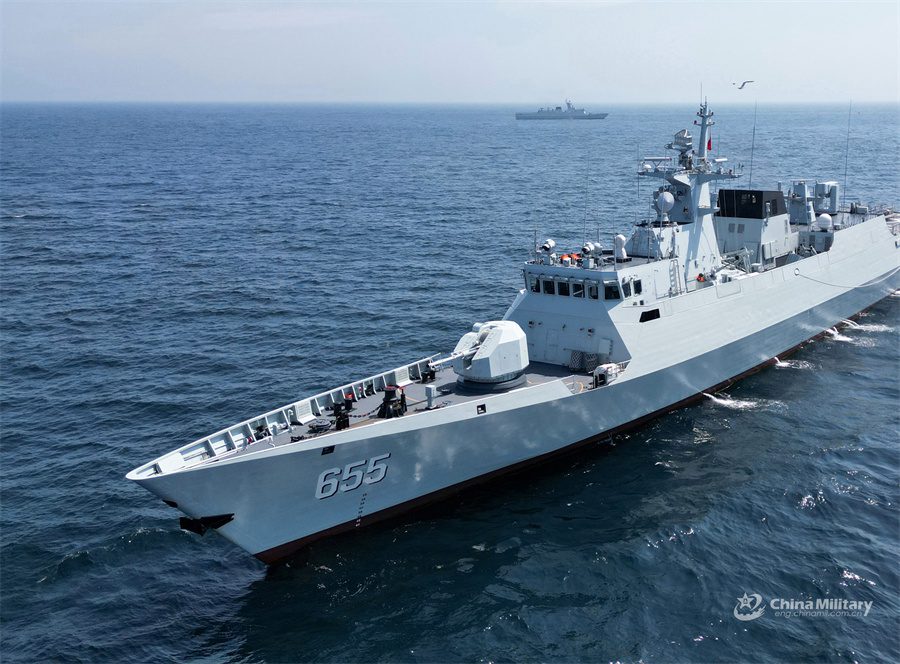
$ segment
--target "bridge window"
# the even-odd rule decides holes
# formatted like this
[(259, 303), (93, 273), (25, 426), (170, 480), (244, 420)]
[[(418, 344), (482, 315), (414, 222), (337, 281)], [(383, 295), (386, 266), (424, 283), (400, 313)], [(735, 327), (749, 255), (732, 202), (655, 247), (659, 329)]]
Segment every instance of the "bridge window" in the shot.
[(569, 296), (570, 292), (570, 286), (568, 282), (557, 282), (557, 294), (563, 296)]
[(584, 296), (584, 284), (576, 282), (572, 284), (572, 297), (583, 298)]
[(544, 279), (542, 280), (543, 288), (543, 293), (551, 295), (555, 294), (555, 288), (553, 280)]
[(745, 225), (743, 224), (738, 224), (737, 232), (740, 234), (742, 234), (744, 233)]
[(598, 285), (594, 283), (588, 283), (587, 288), (588, 297), (591, 299), (597, 300), (599, 295)]
[(623, 282), (622, 284), (622, 288), (623, 298), (627, 298), (631, 296), (631, 284), (628, 282)]
[(527, 280), (528, 278), (528, 286), (530, 291), (536, 293), (540, 293), (540, 285), (539, 280), (536, 276), (532, 275), (528, 275)]
[(642, 294), (642, 284), (641, 280), (637, 279), (639, 280), (634, 280), (633, 285), (633, 287), (635, 295), (639, 295)]
[(604, 282), (604, 298), (607, 300), (616, 300), (620, 299), (619, 288), (617, 282)]

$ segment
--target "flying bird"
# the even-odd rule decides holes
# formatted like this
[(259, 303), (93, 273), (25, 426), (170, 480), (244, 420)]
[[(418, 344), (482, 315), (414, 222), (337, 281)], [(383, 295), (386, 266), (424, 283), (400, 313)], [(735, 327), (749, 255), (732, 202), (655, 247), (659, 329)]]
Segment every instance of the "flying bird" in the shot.
[[(745, 80), (740, 84), (737, 89), (741, 90), (747, 85), (754, 82), (753, 80)], [(732, 85), (738, 85), (737, 83), (732, 83)]]

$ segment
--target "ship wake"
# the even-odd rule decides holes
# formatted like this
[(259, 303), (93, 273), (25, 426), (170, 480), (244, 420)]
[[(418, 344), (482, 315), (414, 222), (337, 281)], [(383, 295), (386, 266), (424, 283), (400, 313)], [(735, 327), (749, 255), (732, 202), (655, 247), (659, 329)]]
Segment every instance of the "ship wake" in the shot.
[(774, 367), (782, 369), (789, 369), (806, 370), (813, 369), (814, 365), (810, 361), (791, 359), (793, 360), (782, 360), (776, 357)]
[(842, 334), (835, 328), (831, 328), (824, 331), (835, 341), (848, 342), (852, 342), (851, 338)]
[(887, 333), (894, 332), (894, 328), (885, 324), (858, 324), (852, 329), (856, 331), (874, 333)]
[(725, 394), (717, 395), (704, 392), (703, 395), (718, 406), (724, 407), (734, 410), (752, 410), (764, 407), (771, 407), (775, 405), (781, 405), (780, 402), (761, 399), (737, 399)]
[(825, 330), (832, 340), (842, 342), (847, 342), (860, 347), (872, 347), (877, 344), (872, 335), (895, 332), (895, 328), (886, 324), (866, 323), (861, 324), (849, 321), (841, 321), (846, 324), (853, 323), (846, 326), (844, 330), (848, 334), (843, 334), (836, 328)]
[(722, 406), (736, 410), (750, 410), (762, 404), (755, 399), (735, 399), (726, 395), (722, 397), (704, 391), (703, 396), (704, 396), (718, 406)]

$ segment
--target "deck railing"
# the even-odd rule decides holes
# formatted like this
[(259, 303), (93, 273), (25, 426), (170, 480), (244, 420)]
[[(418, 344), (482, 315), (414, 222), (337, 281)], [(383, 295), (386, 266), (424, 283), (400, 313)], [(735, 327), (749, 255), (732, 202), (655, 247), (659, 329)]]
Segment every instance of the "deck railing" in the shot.
[(249, 441), (257, 442), (257, 431), (267, 429), (272, 433), (285, 430), (293, 424), (305, 424), (325, 414), (329, 406), (344, 402), (345, 395), (353, 395), (354, 401), (384, 390), (385, 386), (392, 385), (402, 386), (421, 378), (422, 373), (439, 354), (435, 354), (411, 363), (287, 404), (243, 421), (170, 452), (130, 472), (127, 476), (133, 480), (189, 468), (215, 458), (227, 455), (244, 448)]

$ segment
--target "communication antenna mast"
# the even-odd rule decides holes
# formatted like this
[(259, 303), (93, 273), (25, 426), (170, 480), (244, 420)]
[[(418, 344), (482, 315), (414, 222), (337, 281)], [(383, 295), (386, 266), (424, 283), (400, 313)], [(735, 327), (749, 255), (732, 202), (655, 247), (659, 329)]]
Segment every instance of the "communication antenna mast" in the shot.
[(584, 192), (583, 209), (583, 232), (582, 244), (583, 246), (587, 239), (586, 229), (588, 214), (588, 176), (586, 171), (585, 176)]
[(757, 115), (758, 101), (756, 101), (754, 107), (754, 117), (751, 147), (749, 170), (748, 189), (750, 189), (752, 185), (752, 179), (753, 157), (755, 145), (755, 138), (757, 119)]
[(845, 167), (842, 190), (842, 194), (841, 208), (843, 208), (846, 200), (848, 171), (849, 153), (850, 132), (852, 113), (852, 99), (850, 99), (848, 111), (848, 121), (845, 154)]
[[(638, 170), (636, 174), (637, 194), (637, 205), (640, 205), (641, 197), (641, 178), (640, 171), (642, 160), (641, 161), (640, 145), (639, 140), (636, 146), (637, 154)], [(638, 223), (639, 219), (639, 208), (635, 206), (635, 223)]]

